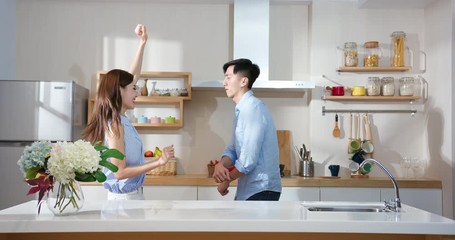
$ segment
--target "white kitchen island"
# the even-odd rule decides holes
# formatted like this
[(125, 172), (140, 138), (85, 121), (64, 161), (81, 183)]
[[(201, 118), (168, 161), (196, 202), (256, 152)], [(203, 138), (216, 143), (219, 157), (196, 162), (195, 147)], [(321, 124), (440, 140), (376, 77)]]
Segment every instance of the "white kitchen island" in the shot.
[(377, 205), (381, 203), (325, 202), (275, 202), (231, 201), (153, 201), (149, 200), (139, 201), (112, 201), (86, 202), (79, 213), (69, 216), (54, 216), (43, 202), (40, 216), (37, 214), (36, 201), (31, 201), (0, 211), (0, 239), (96, 239), (129, 239), (133, 240), (144, 239), (239, 239), (255, 238), (272, 239), (370, 239), (455, 239), (455, 221), (450, 219), (405, 205), (400, 213), (390, 212), (325, 212), (308, 210), (310, 206), (356, 205), (360, 206)]

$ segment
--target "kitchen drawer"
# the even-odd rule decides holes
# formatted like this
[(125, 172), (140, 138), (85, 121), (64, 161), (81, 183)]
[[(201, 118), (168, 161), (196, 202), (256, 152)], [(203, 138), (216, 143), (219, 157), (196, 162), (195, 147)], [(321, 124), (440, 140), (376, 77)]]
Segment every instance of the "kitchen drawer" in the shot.
[[(443, 202), (442, 197), (442, 190), (434, 188), (399, 188), (400, 199), (402, 203), (424, 210), (430, 212), (440, 215), (442, 215), (442, 206)], [(388, 201), (395, 198), (395, 193), (393, 188), (381, 188), (381, 201), (387, 200)]]
[(319, 201), (320, 189), (319, 187), (282, 187), (282, 192), (280, 197), (280, 201)]
[(372, 201), (376, 202), (380, 200), (380, 188), (357, 188), (335, 187), (320, 187), (320, 195), (321, 201), (364, 201), (362, 202), (368, 201)]
[(198, 190), (197, 197), (198, 200), (234, 200), (236, 191), (236, 187), (229, 187), (229, 192), (227, 195), (223, 196), (219, 193), (216, 186), (198, 186)]
[(146, 200), (197, 200), (197, 186), (144, 186), (144, 196)]

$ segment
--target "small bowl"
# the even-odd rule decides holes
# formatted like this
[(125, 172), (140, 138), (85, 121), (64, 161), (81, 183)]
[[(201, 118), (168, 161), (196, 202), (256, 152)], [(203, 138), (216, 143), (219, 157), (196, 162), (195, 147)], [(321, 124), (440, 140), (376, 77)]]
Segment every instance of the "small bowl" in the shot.
[(352, 96), (365, 96), (365, 87), (363, 86), (356, 86), (352, 88)]

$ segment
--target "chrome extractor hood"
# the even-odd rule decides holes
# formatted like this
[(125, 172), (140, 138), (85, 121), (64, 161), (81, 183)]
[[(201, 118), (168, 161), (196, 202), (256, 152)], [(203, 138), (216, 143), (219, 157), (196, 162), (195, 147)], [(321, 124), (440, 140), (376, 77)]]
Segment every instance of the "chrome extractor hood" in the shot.
[[(261, 74), (255, 82), (253, 86), (253, 90), (267, 90), (298, 91), (302, 91), (315, 88), (315, 82), (308, 80), (303, 81), (285, 80), (269, 80), (269, 24), (270, 0), (234, 0), (234, 24), (233, 53), (234, 59), (241, 58), (247, 58), (258, 64), (261, 70)], [(223, 80), (192, 80), (192, 88), (196, 90), (224, 90)]]

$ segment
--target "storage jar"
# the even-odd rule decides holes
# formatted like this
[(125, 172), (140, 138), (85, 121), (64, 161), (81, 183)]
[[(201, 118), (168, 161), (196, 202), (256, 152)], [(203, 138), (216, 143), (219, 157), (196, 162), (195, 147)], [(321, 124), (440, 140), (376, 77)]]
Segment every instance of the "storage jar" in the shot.
[(410, 77), (404, 77), (399, 80), (400, 84), (399, 91), (400, 96), (413, 96), (414, 94), (414, 78)]
[(378, 77), (369, 77), (368, 80), (366, 87), (366, 91), (368, 96), (379, 96), (380, 94), (381, 85), (380, 82), (380, 78)]
[(394, 96), (395, 92), (395, 88), (394, 79), (393, 77), (384, 77), (382, 78), (381, 89), (381, 94), (384, 96)]
[(367, 67), (378, 67), (379, 65), (379, 60), (382, 54), (380, 53), (382, 53), (379, 47), (379, 42), (375, 41), (369, 41), (364, 44), (365, 49), (366, 53), (364, 60), (364, 66)]
[(354, 42), (346, 42), (344, 45), (344, 63), (345, 67), (356, 67), (358, 64), (358, 59), (357, 44)]
[(393, 32), (391, 36), (392, 40), (391, 45), (391, 66), (394, 67), (404, 67), (405, 65), (404, 58), (405, 42), (406, 34), (402, 31), (395, 31), (397, 32)]

